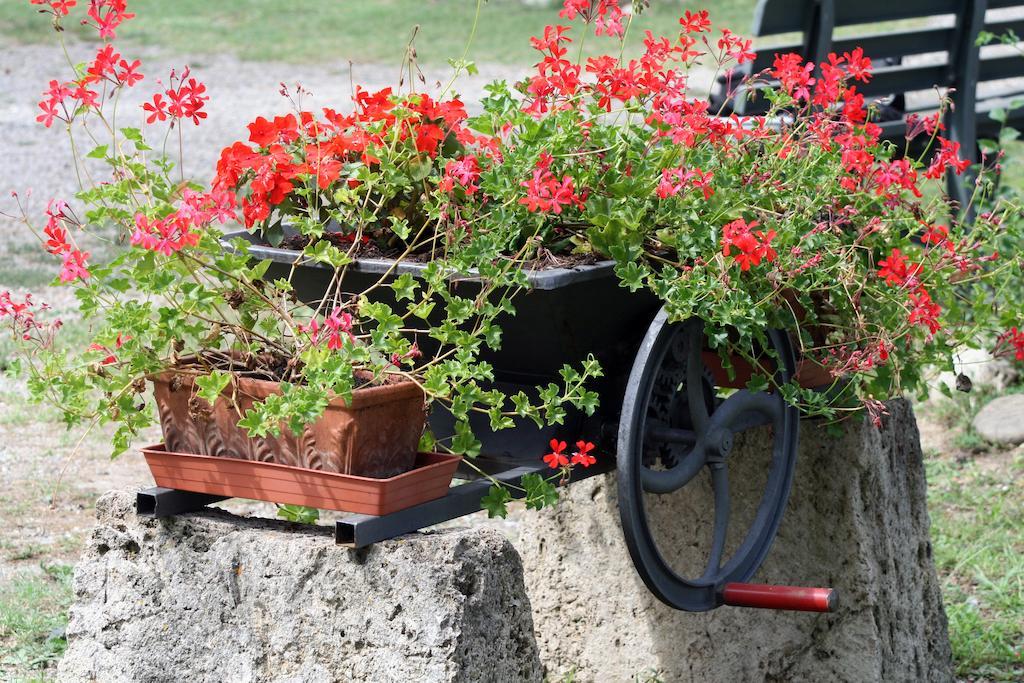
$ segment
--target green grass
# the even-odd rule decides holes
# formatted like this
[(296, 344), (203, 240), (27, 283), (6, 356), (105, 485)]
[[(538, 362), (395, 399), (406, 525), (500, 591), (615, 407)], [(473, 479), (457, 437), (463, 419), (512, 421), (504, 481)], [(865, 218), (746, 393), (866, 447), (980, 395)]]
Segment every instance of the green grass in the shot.
[[(133, 0), (129, 6), (138, 16), (118, 30), (122, 45), (141, 44), (163, 48), (176, 54), (233, 53), (244, 59), (301, 62), (363, 62), (400, 63), (413, 25), (421, 26), (416, 43), (420, 61), (437, 64), (461, 55), (472, 24), (476, 0), (374, 0), (366, 3), (347, 0), (218, 0)], [(491, 0), (483, 5), (477, 37), (469, 58), (481, 62), (530, 64), (537, 60), (529, 44), (529, 36), (539, 35), (546, 24), (564, 22), (557, 17), (557, 8), (527, 7), (517, 0)], [(755, 0), (721, 0), (715, 3), (687, 1), (654, 0), (650, 9), (637, 18), (630, 31), (633, 44), (638, 44), (645, 28), (670, 35), (678, 31), (678, 19), (685, 9), (710, 8), (715, 23), (745, 34), (751, 26)], [(6, 0), (0, 4), (0, 34), (24, 43), (52, 39), (47, 18), (34, 12), (26, 0)], [(81, 27), (73, 21), (64, 22), (70, 34), (92, 38), (95, 32)], [(613, 42), (600, 38), (603, 49), (612, 49)], [(599, 41), (591, 34), (586, 40), (592, 45)], [(82, 15), (81, 4), (72, 16)]]
[(1010, 460), (997, 466), (982, 457), (960, 465), (948, 459), (932, 459), (927, 464), (934, 558), (943, 583), (943, 592), (955, 662), (959, 676), (1005, 681), (1024, 681), (1024, 533), (1024, 486), (1024, 453), (1018, 450), (1015, 455), (1000, 456)]
[(41, 680), (49, 667), (53, 667), (65, 648), (63, 630), (67, 622), (67, 610), (72, 598), (70, 565), (42, 565), (43, 573), (24, 571), (18, 574), (10, 581), (0, 586), (0, 676), (6, 680)]

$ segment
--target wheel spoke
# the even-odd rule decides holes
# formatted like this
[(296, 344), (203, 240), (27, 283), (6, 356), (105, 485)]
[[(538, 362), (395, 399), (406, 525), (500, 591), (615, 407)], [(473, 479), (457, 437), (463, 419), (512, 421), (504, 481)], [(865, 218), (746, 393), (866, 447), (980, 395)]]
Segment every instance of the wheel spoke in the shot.
[(737, 391), (724, 401), (715, 411), (711, 417), (709, 431), (725, 428), (735, 433), (759, 426), (771, 424), (778, 426), (784, 418), (785, 402), (779, 394), (771, 394), (764, 392), (753, 392), (743, 389)]
[(649, 493), (664, 494), (674, 492), (687, 484), (698, 474), (705, 463), (705, 449), (698, 443), (680, 462), (670, 469), (662, 470), (655, 470), (645, 467), (641, 468), (641, 479), (644, 491)]
[(727, 465), (721, 461), (710, 463), (714, 500), (714, 522), (711, 548), (703, 579), (712, 579), (719, 573), (727, 535), (730, 512), (730, 498)]
[(703, 377), (704, 373), (703, 354), (703, 321), (695, 319), (688, 323), (688, 327), (685, 333), (687, 337), (687, 346), (686, 383), (687, 399), (692, 426), (699, 438), (707, 429), (710, 417), (705, 402)]
[(646, 430), (646, 437), (658, 443), (683, 445), (692, 446), (697, 442), (697, 435), (695, 431), (675, 428), (665, 425), (652, 423), (647, 425)]

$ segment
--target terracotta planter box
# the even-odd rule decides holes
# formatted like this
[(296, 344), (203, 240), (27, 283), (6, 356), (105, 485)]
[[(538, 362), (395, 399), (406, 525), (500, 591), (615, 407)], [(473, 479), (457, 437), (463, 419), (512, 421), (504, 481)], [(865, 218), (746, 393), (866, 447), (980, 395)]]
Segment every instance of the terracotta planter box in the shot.
[(342, 474), (382, 478), (392, 477), (407, 471), (414, 466), (418, 443), (424, 429), (426, 412), (423, 392), (415, 383), (407, 382), (356, 389), (349, 405), (339, 398), (332, 400), (322, 417), (298, 436), (286, 429), (277, 437), (252, 438), (237, 422), (253, 404), (280, 390), (275, 382), (238, 377), (234, 384), (234, 400), (230, 385), (213, 406), (195, 396), (192, 375), (170, 371), (152, 378), (165, 445), (173, 452), (273, 463)]
[[(754, 368), (747, 360), (740, 356), (731, 356), (735, 376), (731, 380), (727, 372), (723, 367), (721, 359), (715, 351), (704, 351), (702, 355), (704, 364), (714, 379), (716, 386), (721, 387), (743, 389), (754, 374)], [(835, 382), (835, 378), (823, 367), (808, 359), (797, 359), (795, 379), (802, 388), (809, 389), (816, 389), (830, 386)]]
[(385, 479), (364, 477), (315, 470), (267, 462), (169, 452), (163, 444), (141, 449), (157, 485), (180, 490), (288, 504), (371, 515), (382, 515), (445, 496), (461, 459), (457, 456), (432, 453), (415, 454), (414, 468), (402, 474)]

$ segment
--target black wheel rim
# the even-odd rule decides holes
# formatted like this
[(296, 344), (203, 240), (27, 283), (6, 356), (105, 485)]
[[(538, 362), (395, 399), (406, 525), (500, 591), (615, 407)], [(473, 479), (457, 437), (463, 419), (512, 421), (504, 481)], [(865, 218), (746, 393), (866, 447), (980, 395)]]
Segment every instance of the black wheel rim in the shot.
[[(785, 402), (779, 393), (737, 391), (717, 406), (707, 400), (707, 371), (702, 360), (704, 324), (699, 318), (670, 324), (663, 309), (652, 323), (636, 357), (625, 394), (618, 435), (617, 454), (619, 509), (625, 540), (638, 573), (654, 595), (673, 608), (690, 611), (705, 611), (719, 606), (721, 588), (725, 583), (748, 581), (762, 563), (776, 535), (792, 483), (798, 441), (799, 411)], [(711, 543), (704, 574), (693, 578), (680, 576), (666, 561), (650, 531), (643, 494), (667, 494), (687, 486), (706, 466), (710, 471), (714, 502), (714, 518)], [(726, 462), (734, 434), (764, 424), (773, 425), (773, 444), (766, 485), (749, 530), (727, 559), (724, 554), (731, 505)], [(685, 396), (690, 429), (666, 426), (651, 416), (651, 396), (670, 363), (665, 362), (685, 354)], [(766, 334), (776, 358), (774, 383), (781, 386), (792, 379), (796, 366), (788, 335), (773, 329)], [(644, 462), (668, 440), (678, 451), (665, 470), (653, 470)]]

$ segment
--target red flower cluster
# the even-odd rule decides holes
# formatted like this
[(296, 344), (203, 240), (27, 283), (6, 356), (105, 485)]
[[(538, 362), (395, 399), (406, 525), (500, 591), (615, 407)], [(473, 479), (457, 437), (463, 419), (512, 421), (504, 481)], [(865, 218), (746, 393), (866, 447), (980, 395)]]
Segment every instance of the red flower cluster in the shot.
[[(339, 181), (344, 165), (358, 160), (368, 165), (380, 164), (380, 155), (392, 152), (392, 144), (409, 146), (414, 152), (433, 159), (441, 155), (443, 143), (450, 134), (462, 145), (480, 144), (485, 153), (493, 152), (494, 146), (488, 140), (473, 133), (464, 125), (467, 115), (463, 103), (457, 99), (437, 101), (424, 94), (400, 98), (393, 95), (390, 87), (371, 94), (359, 88), (355, 94), (356, 111), (345, 116), (331, 109), (324, 109), (322, 120), (307, 111), (275, 117), (272, 121), (260, 116), (249, 125), (249, 144), (239, 141), (224, 149), (218, 161), (214, 187), (228, 191), (237, 191), (247, 184), (250, 190), (241, 203), (246, 226), (251, 227), (268, 219), (274, 207), (282, 203), (298, 183), (312, 178), (322, 190)], [(480, 169), (477, 156), (466, 156), (446, 165), (442, 188), (449, 192), (457, 181), (470, 195), (475, 192)], [(359, 180), (348, 179), (349, 186), (358, 187)]]
[(299, 331), (308, 335), (312, 344), (317, 345), (322, 340), (321, 332), (325, 333), (327, 340), (327, 348), (333, 350), (342, 349), (345, 337), (354, 343), (355, 339), (352, 330), (354, 321), (352, 315), (337, 306), (330, 315), (326, 317), (322, 326), (314, 319), (306, 326), (300, 326)]
[(1024, 331), (1019, 330), (1017, 327), (1013, 327), (1008, 330), (999, 336), (993, 355), (997, 356), (1005, 356), (1012, 355), (1018, 361), (1024, 361)]
[(457, 182), (462, 187), (467, 195), (474, 195), (480, 187), (476, 184), (479, 179), (481, 168), (476, 155), (468, 154), (461, 159), (449, 161), (445, 168), (445, 175), (438, 185), (439, 189), (446, 192), (451, 192)]
[(417, 343), (413, 342), (408, 351), (403, 354), (393, 353), (390, 359), (392, 364), (397, 367), (400, 367), (404, 361), (422, 357), (422, 353), (419, 348)]
[(575, 20), (578, 14), (587, 25), (594, 23), (596, 35), (623, 36), (625, 31), (622, 21), (624, 13), (619, 4), (619, 0), (564, 0), (563, 8), (558, 15), (570, 21)]
[(56, 80), (51, 80), (42, 100), (38, 105), (43, 112), (35, 119), (49, 129), (56, 119), (70, 124), (80, 107), (94, 111), (101, 107), (100, 90), (95, 87), (99, 83), (107, 83), (113, 86), (112, 91), (122, 87), (132, 87), (144, 78), (138, 70), (141, 65), (140, 59), (128, 62), (109, 43), (98, 50), (95, 57), (86, 67), (85, 75), (79, 79), (63, 83)]
[(170, 75), (171, 86), (162, 93), (156, 93), (150, 101), (141, 105), (147, 116), (146, 123), (152, 124), (158, 121), (162, 122), (171, 119), (172, 126), (178, 121), (190, 118), (197, 127), (203, 119), (207, 118), (207, 113), (202, 109), (210, 98), (206, 94), (206, 85), (191, 77), (190, 67), (185, 67), (179, 76), (174, 70)]
[(48, 345), (52, 340), (52, 336), (63, 325), (59, 319), (49, 323), (43, 323), (36, 318), (36, 312), (49, 310), (49, 306), (45, 303), (37, 307), (30, 294), (26, 294), (23, 300), (17, 301), (9, 291), (0, 292), (0, 320), (4, 320), (12, 328), (13, 333), (25, 341), (33, 341), (42, 346)]
[(40, 12), (45, 12), (53, 14), (55, 18), (60, 18), (69, 14), (72, 8), (77, 5), (77, 0), (30, 0), (30, 4), (37, 5), (46, 6), (47, 9), (41, 9)]
[(941, 307), (933, 301), (930, 295), (924, 287), (919, 287), (916, 291), (909, 294), (909, 301), (911, 308), (907, 321), (912, 325), (917, 324), (926, 326), (932, 336), (942, 328), (938, 318), (942, 311)]
[(207, 227), (215, 221), (224, 222), (234, 219), (234, 196), (230, 193), (218, 191), (202, 194), (189, 190), (185, 190), (180, 208), (173, 213), (160, 219), (151, 219), (140, 212), (134, 216), (135, 228), (130, 240), (132, 245), (169, 256), (187, 247), (194, 246), (200, 241), (200, 234), (197, 230)]
[(843, 347), (830, 349), (828, 357), (818, 362), (828, 368), (830, 373), (834, 377), (839, 378), (856, 373), (866, 372), (877, 366), (883, 365), (888, 361), (892, 348), (892, 344), (883, 339), (864, 348), (851, 348)]
[(771, 241), (776, 235), (775, 230), (753, 232), (754, 228), (760, 224), (757, 220), (748, 223), (742, 217), (723, 226), (722, 244), (724, 256), (730, 256), (734, 247), (738, 251), (733, 258), (743, 271), (749, 271), (751, 267), (759, 265), (762, 261), (773, 262), (777, 256), (776, 252), (770, 245)]
[(530, 180), (521, 182), (521, 186), (526, 188), (527, 194), (525, 198), (520, 199), (520, 203), (527, 206), (528, 210), (532, 212), (552, 213), (558, 215), (562, 213), (563, 207), (572, 206), (582, 209), (585, 196), (576, 193), (573, 179), (566, 174), (559, 181), (550, 169), (553, 158), (547, 154), (542, 154), (536, 165)]
[(596, 463), (596, 457), (591, 454), (595, 447), (593, 443), (580, 440), (576, 442), (576, 450), (570, 456), (565, 453), (568, 443), (553, 438), (550, 443), (551, 452), (543, 456), (543, 462), (553, 469), (579, 465), (586, 467)]
[(744, 39), (734, 34), (728, 29), (721, 29), (722, 35), (717, 44), (722, 53), (721, 60), (723, 61), (727, 58), (735, 61), (738, 66), (754, 60), (757, 54), (752, 51), (752, 39)]
[[(942, 311), (941, 307), (933, 301), (929, 293), (921, 283), (919, 277), (923, 271), (923, 265), (911, 262), (899, 249), (893, 249), (888, 258), (879, 261), (877, 275), (889, 285), (908, 290), (908, 323), (912, 325), (922, 325), (928, 328), (930, 335), (937, 333), (942, 326), (938, 318)], [(926, 234), (935, 235), (941, 233), (942, 226), (933, 226)], [(949, 244), (943, 236), (942, 244)]]
[(525, 91), (533, 101), (523, 109), (532, 116), (539, 117), (553, 107), (557, 110), (570, 107), (572, 97), (577, 93), (580, 83), (580, 66), (566, 59), (567, 44), (573, 41), (565, 35), (569, 30), (568, 26), (545, 26), (543, 38), (531, 37), (531, 45), (543, 55), (537, 66), (538, 73), (531, 78)]
[(127, 0), (90, 0), (88, 11), (88, 19), (82, 21), (82, 25), (90, 25), (98, 29), (100, 37), (104, 39), (114, 39), (116, 29), (125, 21), (134, 17), (134, 13), (127, 13)]
[[(107, 354), (99, 363), (101, 366), (110, 365), (117, 362), (116, 354), (106, 346), (97, 343), (93, 343), (88, 348), (89, 351), (101, 351)], [(121, 348), (131, 337), (118, 333), (115, 342), (115, 350)]]
[(659, 197), (663, 199), (676, 195), (688, 185), (701, 190), (705, 200), (710, 198), (715, 193), (710, 184), (714, 174), (710, 172), (705, 173), (698, 169), (687, 169), (679, 168), (662, 169), (662, 177), (656, 191)]
[(51, 200), (46, 210), (47, 222), (43, 230), (46, 240), (43, 245), (47, 252), (63, 258), (63, 262), (59, 278), (62, 282), (69, 282), (79, 279), (88, 279), (90, 275), (87, 260), (91, 254), (78, 250), (73, 244), (65, 225), (66, 223), (77, 224), (68, 212), (67, 204), (62, 201)]
[(688, 33), (698, 33), (710, 31), (712, 25), (709, 16), (708, 10), (702, 10), (696, 13), (686, 10), (684, 16), (679, 19), (683, 32)]
[(925, 170), (924, 176), (930, 179), (940, 179), (948, 170), (952, 170), (955, 174), (960, 175), (971, 165), (969, 160), (961, 159), (959, 155), (960, 143), (937, 136), (940, 147), (939, 151), (934, 155), (929, 168)]
[(921, 272), (921, 265), (912, 262), (898, 249), (893, 249), (888, 258), (879, 261), (877, 275), (885, 280), (887, 284), (907, 288), (915, 288), (919, 283), (918, 276)]
[(881, 428), (883, 423), (883, 417), (889, 415), (889, 413), (884, 403), (872, 397), (868, 397), (862, 401), (870, 421), (875, 428)]

